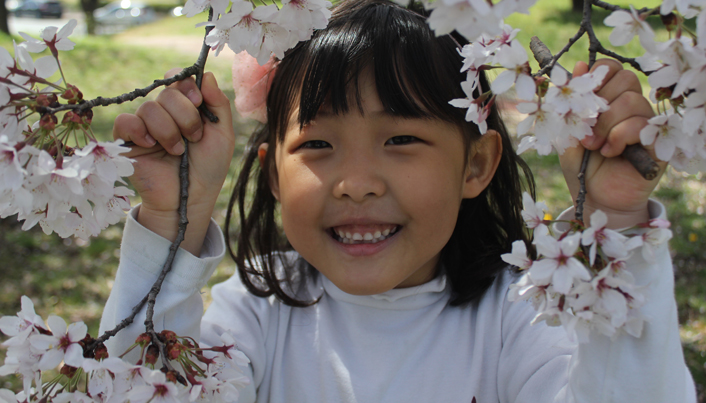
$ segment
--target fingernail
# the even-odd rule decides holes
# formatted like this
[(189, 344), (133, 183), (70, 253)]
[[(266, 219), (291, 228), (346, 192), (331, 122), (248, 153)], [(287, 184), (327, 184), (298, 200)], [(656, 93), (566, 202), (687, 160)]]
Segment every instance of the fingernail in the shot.
[(582, 143), (584, 147), (589, 148), (593, 146), (596, 140), (595, 136), (587, 136), (580, 142)]
[(203, 132), (202, 128), (199, 128), (192, 136), (192, 141), (196, 142), (200, 140), (201, 140), (202, 136), (203, 136)]
[(156, 143), (156, 141), (150, 134), (146, 134), (145, 137), (145, 139), (149, 146), (154, 146)]
[(174, 154), (179, 155), (183, 154), (185, 150), (185, 147), (182, 141), (181, 141), (175, 145), (172, 150)]
[(194, 90), (192, 90), (187, 93), (187, 97), (194, 105), (198, 105), (200, 103), (200, 99), (199, 94)]
[(600, 150), (601, 155), (606, 156), (610, 153), (611, 149), (610, 144), (606, 143)]

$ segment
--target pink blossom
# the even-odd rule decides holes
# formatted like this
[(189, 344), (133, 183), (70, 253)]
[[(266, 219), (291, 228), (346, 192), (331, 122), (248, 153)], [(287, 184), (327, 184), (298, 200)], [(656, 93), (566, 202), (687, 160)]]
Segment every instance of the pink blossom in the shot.
[(241, 52), (235, 55), (232, 70), (234, 94), (235, 94), (235, 108), (242, 116), (255, 119), (263, 123), (267, 121), (266, 111), (266, 99), (274, 74), (276, 63), (274, 58), (270, 58), (264, 66), (260, 66), (255, 59), (246, 52)]
[(574, 256), (579, 246), (581, 235), (579, 232), (565, 237), (559, 241), (550, 236), (542, 236), (535, 239), (538, 252), (542, 257), (534, 262), (530, 270), (530, 276), (536, 281), (540, 282), (551, 277), (553, 288), (558, 292), (564, 294), (568, 294), (575, 280), (579, 280), (589, 281), (591, 277), (587, 269)]

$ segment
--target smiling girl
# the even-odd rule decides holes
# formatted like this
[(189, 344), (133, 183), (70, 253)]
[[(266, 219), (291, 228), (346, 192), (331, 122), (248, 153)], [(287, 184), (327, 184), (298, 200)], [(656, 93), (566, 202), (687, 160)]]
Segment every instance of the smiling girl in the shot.
[[(634, 255), (627, 264), (654, 293), (642, 312), (651, 318), (640, 339), (621, 334), (612, 340), (597, 334), (580, 347), (567, 339), (564, 329), (529, 325), (535, 314), (531, 304), (507, 302), (507, 287), (517, 278), (500, 258), (518, 238), (532, 247), (521, 218), (523, 183), (533, 193), (533, 176), (516, 154), (496, 108), (491, 108), (486, 135), (464, 119), (464, 111), (449, 105), (451, 99), (463, 97), (459, 37), (435, 37), (420, 14), (381, 0), (350, 0), (338, 5), (328, 26), (291, 50), (277, 63), (267, 99), (267, 124), (252, 136), (230, 206), (240, 216), (233, 255), (240, 274), (212, 288), (213, 302), (203, 316), (200, 292), (227, 249), (222, 234), (210, 219), (234, 149), (229, 103), (210, 74), (205, 75), (201, 91), (189, 80), (165, 89), (154, 102), (144, 103), (135, 114), (118, 116), (113, 134), (137, 144), (129, 156), (137, 160), (132, 183), (142, 196), (142, 205), (132, 210), (125, 228), (119, 272), (100, 326), (105, 329), (120, 321), (151, 285), (176, 234), (179, 155), (184, 151), (181, 135), (190, 140), (191, 177), (187, 235), (156, 304), (155, 326), (194, 336), (206, 345), (218, 344), (223, 331), (232, 332), (250, 362), (247, 370), (253, 381), (240, 397), (240, 402), (472, 402), (686, 402), (695, 401), (694, 388), (681, 352), (669, 252), (662, 246), (652, 263)], [(663, 206), (647, 199), (657, 181), (643, 181), (619, 155), (625, 145), (639, 142), (638, 132), (653, 113), (634, 75), (613, 62), (600, 61), (611, 69), (598, 93), (612, 105), (583, 145), (596, 151), (590, 166), (587, 212), (600, 208), (608, 213), (610, 228), (626, 227), (663, 215)], [(561, 163), (573, 191), (583, 146), (565, 152)], [(133, 325), (110, 342), (111, 353), (121, 352), (131, 345), (141, 326)], [(202, 121), (196, 107), (204, 102), (221, 120), (218, 124)], [(573, 73), (580, 75), (589, 70), (580, 64)], [(618, 190), (630, 197), (611, 197)]]

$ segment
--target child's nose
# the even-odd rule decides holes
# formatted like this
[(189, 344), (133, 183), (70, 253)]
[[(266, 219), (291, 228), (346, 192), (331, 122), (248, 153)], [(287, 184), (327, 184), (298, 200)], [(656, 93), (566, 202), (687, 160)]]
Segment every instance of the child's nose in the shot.
[(366, 198), (375, 196), (380, 197), (386, 192), (386, 187), (381, 170), (372, 158), (357, 155), (349, 158), (345, 158), (339, 166), (338, 178), (334, 186), (333, 193), (336, 198), (349, 198), (353, 201), (358, 203), (363, 202)]

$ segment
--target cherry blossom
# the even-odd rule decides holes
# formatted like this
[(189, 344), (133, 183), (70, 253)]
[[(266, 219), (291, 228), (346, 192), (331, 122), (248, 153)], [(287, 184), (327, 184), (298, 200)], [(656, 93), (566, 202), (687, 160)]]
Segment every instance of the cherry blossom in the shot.
[(31, 52), (38, 53), (43, 51), (48, 47), (54, 56), (56, 55), (58, 50), (66, 51), (74, 49), (75, 44), (67, 37), (73, 33), (73, 31), (77, 25), (77, 21), (75, 19), (71, 19), (60, 29), (53, 26), (49, 26), (42, 29), (40, 33), (41, 40), (38, 40), (22, 32), (19, 34), (27, 41), (22, 44)]
[(626, 244), (628, 238), (614, 230), (606, 228), (608, 221), (607, 214), (597, 209), (590, 217), (591, 226), (582, 233), (582, 245), (590, 246), (589, 255), (590, 259), (589, 261), (592, 266), (594, 264), (598, 246), (601, 246), (604, 253), (611, 258), (626, 258), (629, 250)]
[(458, 108), (467, 108), (468, 110), (465, 117), (466, 121), (472, 122), (478, 125), (481, 134), (485, 134), (487, 130), (487, 124), (486, 120), (489, 115), (490, 109), (490, 101), (486, 105), (482, 105), (482, 99), (474, 99), (473, 95), (474, 87), (474, 83), (470, 81), (463, 81), (461, 87), (468, 98), (460, 98), (449, 101), (449, 104)]
[(134, 387), (127, 395), (131, 403), (144, 403), (148, 402), (155, 403), (175, 403), (179, 402), (179, 390), (175, 384), (167, 381), (165, 375), (159, 371), (150, 371), (144, 378), (146, 384)]
[(604, 20), (605, 25), (616, 28), (611, 32), (609, 39), (614, 46), (620, 46), (625, 45), (630, 42), (635, 35), (638, 35), (642, 47), (649, 51), (653, 50), (655, 45), (654, 38), (655, 35), (649, 24), (645, 20), (645, 16), (639, 14), (631, 4), (630, 11), (624, 10), (619, 10), (615, 11)]
[(506, 253), (501, 255), (502, 260), (509, 264), (517, 267), (521, 270), (525, 270), (529, 269), (532, 264), (532, 260), (528, 257), (526, 245), (523, 241), (518, 240), (513, 242), (512, 249), (511, 253)]
[(668, 115), (658, 115), (649, 119), (648, 124), (640, 132), (640, 140), (643, 145), (650, 145), (654, 143), (656, 157), (663, 161), (669, 161), (672, 157), (677, 147), (681, 147), (683, 142), (681, 117), (677, 114)]
[(542, 280), (551, 279), (554, 289), (558, 292), (565, 294), (569, 292), (575, 279), (587, 281), (591, 279), (590, 273), (574, 256), (581, 239), (581, 233), (576, 233), (565, 237), (561, 240), (557, 240), (550, 236), (546, 236), (536, 237), (535, 242), (538, 253), (544, 258), (535, 261), (529, 271), (530, 275), (533, 280), (541, 282)]
[(498, 75), (491, 85), (492, 91), (497, 94), (503, 93), (511, 88), (514, 83), (518, 98), (525, 100), (530, 100), (534, 97), (536, 89), (534, 81), (529, 74), (529, 66), (526, 52), (518, 40), (513, 40), (510, 46), (503, 46), (499, 48), (495, 57), (496, 62), (508, 69)]
[(33, 335), (30, 339), (32, 346), (43, 353), (38, 365), (39, 369), (44, 370), (52, 369), (58, 365), (62, 360), (68, 365), (76, 367), (80, 367), (83, 361), (83, 349), (78, 343), (86, 336), (87, 330), (87, 326), (82, 322), (72, 323), (67, 327), (66, 322), (61, 318), (55, 315), (50, 315), (47, 321), (52, 332), (52, 335)]

